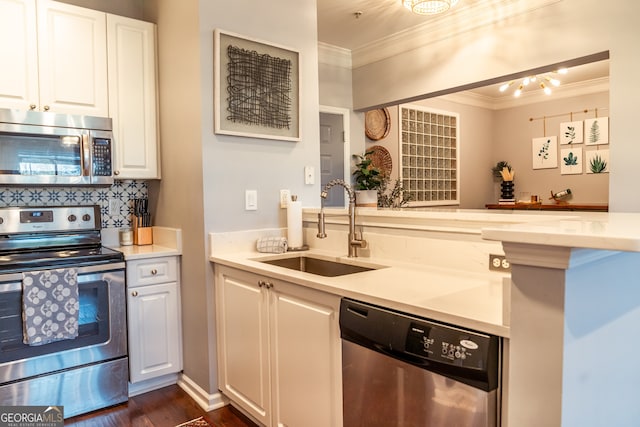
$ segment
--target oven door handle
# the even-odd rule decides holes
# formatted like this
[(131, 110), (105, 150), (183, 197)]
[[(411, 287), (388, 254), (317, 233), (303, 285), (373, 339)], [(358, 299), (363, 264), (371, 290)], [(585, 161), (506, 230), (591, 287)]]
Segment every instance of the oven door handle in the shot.
[[(0, 275), (0, 293), (13, 292), (22, 290), (22, 280), (23, 276), (22, 273), (14, 273), (8, 274)], [(105, 272), (117, 270), (125, 270), (125, 262), (102, 264), (78, 267), (77, 270), (78, 275)], [(41, 270), (53, 269), (56, 267), (44, 268)]]

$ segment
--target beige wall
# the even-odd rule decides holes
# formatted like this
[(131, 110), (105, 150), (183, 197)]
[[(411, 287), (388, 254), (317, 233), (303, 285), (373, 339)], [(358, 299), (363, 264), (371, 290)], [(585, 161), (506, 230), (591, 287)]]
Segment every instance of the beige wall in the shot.
[(207, 291), (211, 276), (205, 240), (202, 169), (202, 148), (200, 98), (200, 57), (197, 2), (187, 1), (157, 0), (159, 78), (160, 106), (160, 130), (162, 153), (162, 180), (150, 182), (150, 200), (156, 203), (152, 210), (156, 215), (156, 223), (183, 229), (183, 249), (181, 275), (181, 287), (185, 374), (207, 391), (215, 390), (217, 385), (213, 381), (215, 370), (211, 371), (210, 360), (215, 360), (215, 354), (210, 346), (211, 314)]
[(142, 20), (146, 20), (152, 22), (156, 22), (145, 15), (145, 2), (149, 3), (150, 0), (111, 0), (107, 1), (101, 0), (56, 0), (61, 2), (114, 14)]
[[(570, 146), (560, 145), (560, 123), (571, 121), (570, 112), (598, 109), (600, 117), (609, 116), (609, 94), (605, 92), (591, 95), (554, 100), (552, 95), (550, 101), (497, 111), (494, 115), (494, 127), (492, 151), (493, 164), (500, 160), (508, 160), (516, 171), (515, 182), (515, 196), (538, 195), (544, 203), (554, 203), (549, 200), (551, 191), (557, 192), (568, 188), (572, 190), (571, 203), (607, 203), (609, 191), (609, 174), (587, 174), (561, 175), (560, 170), (561, 157), (560, 150)], [(558, 168), (532, 170), (532, 137), (557, 136), (558, 144)], [(581, 121), (596, 116), (594, 111), (585, 114), (577, 113), (572, 115), (572, 121)], [(585, 151), (598, 148), (594, 146), (585, 147), (585, 144), (578, 144), (574, 148), (581, 148)], [(530, 121), (529, 118), (541, 118), (545, 116), (550, 117), (546, 119)], [(609, 149), (609, 145), (602, 145), (599, 149)], [(585, 130), (585, 138), (589, 135)], [(615, 141), (610, 145), (616, 145)]]
[(423, 47), (354, 69), (353, 77), (354, 109), (364, 109), (379, 105), (387, 105), (480, 81), (490, 81), (496, 78), (605, 51), (610, 51), (610, 91), (611, 141), (611, 165), (609, 201), (612, 211), (640, 211), (640, 194), (634, 188), (636, 182), (640, 181), (640, 169), (635, 164), (640, 155), (640, 144), (637, 144), (636, 105), (640, 95), (640, 85), (635, 84), (640, 71), (640, 62), (637, 55), (637, 34), (640, 3), (633, 0), (621, 0), (607, 3), (606, 9), (597, 0), (563, 0), (505, 20), (440, 39)]

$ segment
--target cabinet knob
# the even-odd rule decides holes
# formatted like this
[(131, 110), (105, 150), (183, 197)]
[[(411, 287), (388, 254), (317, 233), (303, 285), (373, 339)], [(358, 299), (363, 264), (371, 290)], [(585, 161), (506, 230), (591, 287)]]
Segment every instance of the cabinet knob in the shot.
[(120, 173), (120, 171), (116, 170), (113, 172), (115, 176), (118, 176)]
[(258, 281), (258, 286), (261, 287), (265, 286), (265, 281), (261, 280)]
[(136, 291), (132, 291), (131, 294), (133, 297), (137, 297), (138, 296), (138, 292)]
[(37, 104), (30, 104), (30, 107), (29, 105), (30, 110), (35, 110), (37, 106), (35, 105)]
[(49, 111), (50, 109), (51, 108), (47, 105), (45, 105), (43, 109), (45, 110), (43, 111)]
[(153, 269), (150, 271), (151, 275), (156, 275), (158, 273), (157, 269)]

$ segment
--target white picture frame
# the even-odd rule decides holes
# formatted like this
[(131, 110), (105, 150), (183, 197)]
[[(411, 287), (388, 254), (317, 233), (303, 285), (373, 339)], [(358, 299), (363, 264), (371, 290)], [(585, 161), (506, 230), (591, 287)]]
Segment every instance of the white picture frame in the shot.
[(573, 121), (569, 122), (564, 122), (560, 123), (560, 145), (572, 145), (579, 144), (583, 143), (584, 139), (584, 126), (583, 121)]
[(540, 169), (558, 168), (558, 159), (557, 136), (549, 136), (547, 137), (538, 137), (532, 139), (532, 166), (533, 170)]
[(609, 144), (609, 117), (598, 117), (600, 118), (587, 119), (584, 121), (585, 145), (604, 145)]
[[(300, 99), (300, 52), (290, 48), (224, 31), (219, 29), (214, 29), (214, 133), (220, 134), (297, 142), (301, 140)], [(260, 79), (252, 78), (259, 74)]]
[(583, 173), (583, 151), (582, 147), (573, 147), (569, 148), (560, 148), (560, 167), (562, 175), (581, 174)]

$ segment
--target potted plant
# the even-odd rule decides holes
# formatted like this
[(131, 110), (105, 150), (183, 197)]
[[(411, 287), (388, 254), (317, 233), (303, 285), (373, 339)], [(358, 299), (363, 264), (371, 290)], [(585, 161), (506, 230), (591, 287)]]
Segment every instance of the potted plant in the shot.
[(356, 161), (355, 166), (356, 168), (352, 174), (355, 180), (356, 200), (357, 206), (377, 207), (377, 190), (382, 184), (384, 177), (381, 170), (372, 164), (372, 159), (369, 157), (374, 151), (366, 151), (363, 155), (355, 154), (353, 156)]
[(391, 181), (390, 178), (385, 177), (383, 180), (381, 185), (378, 190), (378, 207), (387, 208), (401, 208), (407, 205), (412, 198), (412, 195), (405, 189), (401, 180), (396, 179), (392, 189), (388, 189)]
[(508, 162), (504, 161), (499, 161), (492, 169), (493, 175), (497, 178), (502, 179), (501, 188), (500, 202), (515, 203), (514, 190), (514, 172), (511, 166)]

